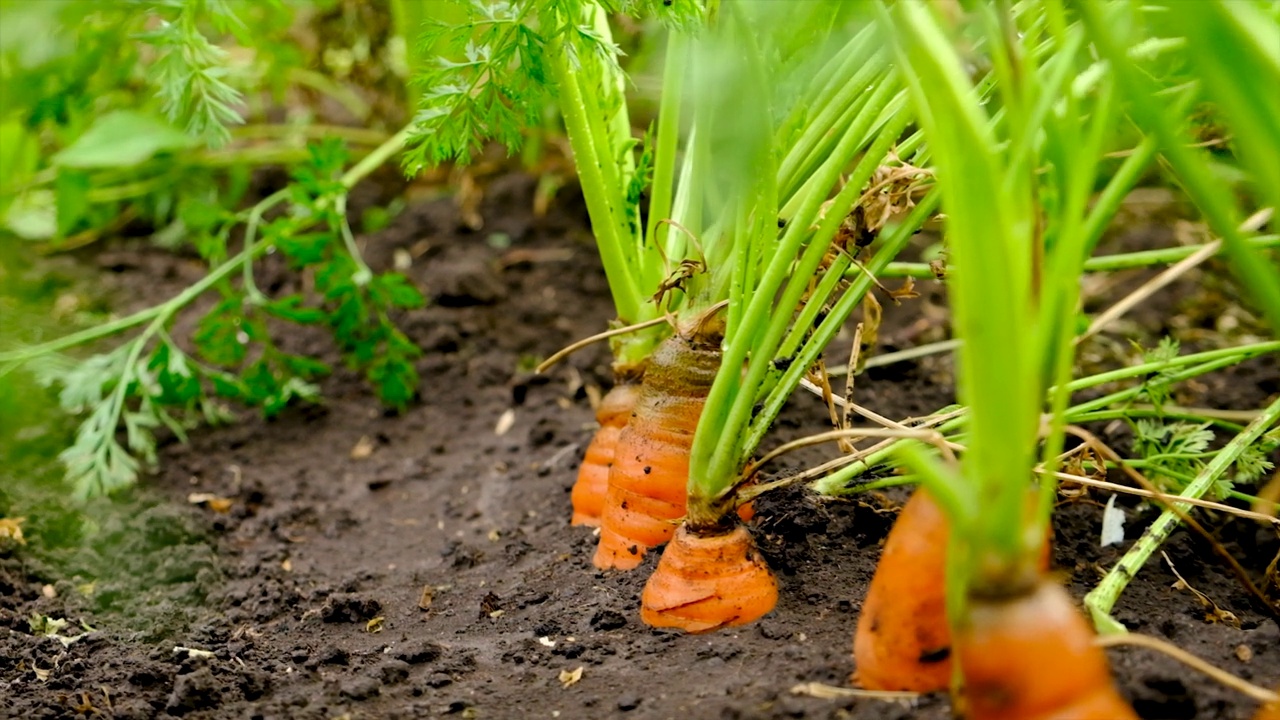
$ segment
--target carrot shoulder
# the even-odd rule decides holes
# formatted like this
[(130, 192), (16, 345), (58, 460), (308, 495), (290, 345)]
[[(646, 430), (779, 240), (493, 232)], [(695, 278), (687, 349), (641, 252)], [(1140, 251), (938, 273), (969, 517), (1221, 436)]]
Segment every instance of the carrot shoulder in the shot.
[(646, 550), (668, 541), (685, 512), (690, 450), (700, 414), (720, 362), (719, 342), (692, 342), (677, 333), (663, 342), (651, 356), (632, 417), (618, 437), (601, 519), (601, 535), (594, 562), (598, 568), (632, 569), (640, 563)]
[(750, 533), (741, 524), (735, 524), (730, 530), (716, 529), (701, 534), (681, 525), (664, 551), (656, 569), (647, 582), (642, 594), (641, 619), (650, 626), (676, 628), (692, 633), (701, 633), (752, 622), (771, 611), (779, 598), (777, 581), (757, 550)]
[(1115, 690), (1104, 651), (1093, 642), (1094, 632), (1067, 592), (1055, 583), (1043, 579), (1027, 591), (1003, 598), (972, 598), (956, 638), (957, 657), (964, 679), (962, 696), (968, 720), (1137, 720), (1137, 715)]
[(864, 601), (854, 637), (855, 683), (867, 689), (930, 692), (946, 689), (951, 681), (951, 641), (946, 612), (945, 573), (949, 525), (941, 510), (925, 490), (917, 489), (901, 510), (886, 540), (880, 560)]
[[(946, 567), (950, 525), (948, 519), (926, 490), (918, 488), (902, 508), (889, 534), (862, 607), (854, 637), (855, 683), (867, 689), (922, 692), (932, 692), (948, 689), (952, 679), (951, 635), (946, 609)], [(1047, 570), (1050, 559), (1050, 544), (1047, 538), (1038, 559), (1040, 571)], [(1033, 492), (1028, 498), (1029, 504), (1037, 501)]]
[(619, 382), (604, 396), (596, 413), (596, 418), (600, 425), (588, 446), (571, 494), (573, 510), (572, 525), (598, 526), (608, 486), (609, 473), (614, 460), (617, 441), (623, 429), (629, 421), (639, 395), (639, 384), (632, 382)]

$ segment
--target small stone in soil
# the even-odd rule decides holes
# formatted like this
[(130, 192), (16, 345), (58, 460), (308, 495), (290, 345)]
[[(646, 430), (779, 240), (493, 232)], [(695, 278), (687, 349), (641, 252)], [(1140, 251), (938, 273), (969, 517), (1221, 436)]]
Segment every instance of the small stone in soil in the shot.
[(442, 655), (442, 648), (434, 643), (423, 640), (407, 642), (394, 653), (395, 658), (410, 664), (420, 664), (434, 661)]
[(382, 608), (380, 602), (374, 599), (346, 593), (332, 595), (321, 609), (321, 619), (327, 623), (339, 623), (346, 622), (351, 623), (367, 621), (379, 615)]
[(207, 667), (202, 667), (194, 672), (178, 676), (175, 680), (173, 689), (166, 703), (166, 711), (173, 715), (181, 715), (191, 711), (214, 707), (220, 702), (221, 694), (218, 682)]
[(613, 610), (601, 610), (594, 614), (590, 621), (591, 628), (597, 631), (608, 631), (618, 629), (626, 626), (627, 622), (625, 616), (618, 612)]
[(433, 688), (440, 688), (445, 687), (453, 683), (452, 677), (444, 673), (435, 673), (427, 678), (426, 683), (429, 686)]
[(338, 690), (342, 696), (355, 700), (364, 700), (378, 695), (380, 691), (380, 683), (376, 679), (368, 677), (355, 677), (342, 682)]
[(349, 660), (349, 655), (346, 650), (335, 645), (329, 645), (322, 648), (317, 654), (315, 658), (320, 664), (339, 665), (347, 665)]
[(540, 637), (544, 636), (553, 637), (560, 634), (560, 625), (553, 620), (543, 620), (533, 627), (533, 633)]
[(501, 598), (492, 592), (488, 592), (481, 600), (480, 605), (480, 618), (492, 617), (494, 613), (501, 610)]
[(410, 666), (408, 662), (397, 659), (390, 659), (383, 662), (377, 669), (377, 676), (383, 684), (395, 684), (404, 681), (408, 676), (410, 672)]
[(635, 709), (640, 705), (642, 700), (640, 697), (633, 695), (624, 695), (618, 700), (617, 705), (618, 709), (622, 711), (630, 711)]

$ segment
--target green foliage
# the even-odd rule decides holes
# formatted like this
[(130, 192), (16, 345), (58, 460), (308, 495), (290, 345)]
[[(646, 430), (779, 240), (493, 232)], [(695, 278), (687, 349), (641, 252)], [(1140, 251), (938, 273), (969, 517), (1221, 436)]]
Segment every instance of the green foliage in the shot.
[[(1178, 367), (1168, 367), (1154, 372), (1145, 379), (1140, 390), (1139, 397), (1148, 401), (1159, 409), (1168, 398), (1170, 379), (1178, 374)], [(1155, 348), (1143, 352), (1143, 363), (1168, 363), (1179, 357), (1180, 345), (1176, 339), (1167, 336), (1162, 338)]]
[[(1156, 420), (1142, 419), (1133, 424), (1134, 435), (1133, 452), (1145, 461), (1149, 477), (1168, 490), (1181, 491), (1189, 478), (1197, 476), (1216, 452), (1209, 449), (1215, 438), (1211, 423), (1197, 424), (1183, 422), (1167, 423)], [(1229, 470), (1216, 478), (1209, 492), (1216, 498), (1222, 500), (1230, 496), (1237, 484), (1249, 485), (1255, 483), (1274, 467), (1269, 457), (1280, 445), (1280, 439), (1264, 435), (1256, 442), (1244, 448)]]
[[(212, 267), (209, 275), (171, 300), (141, 314), (146, 325), (140, 333), (112, 349), (77, 362), (48, 362), (49, 345), (0, 354), (0, 368), (44, 356), (36, 371), (42, 384), (59, 388), (59, 404), (68, 414), (85, 416), (72, 445), (59, 455), (77, 498), (110, 493), (133, 483), (141, 471), (156, 464), (157, 430), (166, 429), (180, 440), (198, 423), (221, 423), (232, 419), (225, 402), (260, 408), (264, 416), (273, 416), (295, 401), (317, 401), (320, 392), (314, 381), (331, 370), (323, 361), (281, 350), (273, 338), (273, 327), (280, 322), (326, 327), (350, 367), (365, 374), (385, 405), (401, 410), (414, 398), (419, 377), (412, 363), (421, 352), (395, 325), (392, 316), (398, 310), (421, 307), (426, 300), (404, 276), (394, 273), (373, 274), (360, 257), (346, 220), (346, 194), (355, 177), (343, 172), (347, 158), (341, 143), (331, 141), (312, 148), (309, 162), (296, 169), (290, 188), (237, 215), (193, 201), (184, 211), (193, 227), (203, 228), (204, 236), (195, 243)], [(316, 295), (291, 294), (268, 298), (253, 284), (252, 263), (266, 248), (279, 248), (294, 269), (314, 275)], [(176, 315), (207, 290), (216, 290), (222, 297), (197, 323), (187, 350), (169, 334)], [(226, 239), (232, 228), (247, 222), (246, 247), (233, 258), (227, 258)], [(289, 209), (258, 227), (264, 212), (287, 199)], [(119, 331), (110, 324), (85, 336), (85, 340)], [(243, 281), (237, 286), (229, 277), (243, 268)]]
[(243, 95), (226, 81), (230, 71), (227, 51), (212, 43), (200, 30), (199, 21), (206, 16), (222, 31), (240, 23), (224, 0), (152, 0), (146, 4), (148, 13), (160, 16), (161, 22), (156, 29), (138, 36), (158, 49), (159, 57), (147, 72), (163, 104), (163, 110), (171, 121), (185, 124), (187, 134), (204, 139), (210, 146), (221, 146), (231, 140), (227, 125), (244, 123), (237, 106), (243, 102)]
[[(139, 221), (157, 230), (156, 242), (172, 248), (193, 234), (183, 210), (195, 198), (230, 210), (239, 204), (254, 166), (303, 162), (308, 125), (315, 120), (314, 109), (290, 105), (287, 123), (265, 122), (271, 99), (284, 100), (284, 91), (302, 84), (344, 101), (354, 94), (340, 82), (312, 70), (329, 47), (299, 45), (295, 20), (332, 4), (327, 0), (191, 0), (133, 0), (105, 3), (88, 0), (52, 0), (48, 2), (2, 2), (6, 32), (0, 36), (0, 81), (5, 89), (5, 108), (0, 114), (0, 232), (43, 243), (50, 251), (89, 243), (127, 223)], [(351, 128), (349, 143), (374, 145), (384, 139), (375, 131)]]
[(417, 55), (427, 58), (413, 83), (423, 90), (403, 166), (411, 174), (445, 161), (469, 162), (487, 140), (500, 142), (513, 152), (518, 149), (528, 128), (539, 126), (546, 106), (559, 96), (549, 55), (563, 52), (576, 73), (584, 73), (604, 107), (613, 103), (603, 97), (618, 92), (607, 79), (619, 71), (619, 46), (593, 26), (594, 7), (638, 17), (654, 17), (675, 28), (691, 31), (700, 25), (706, 11), (698, 0), (527, 0), (459, 0), (449, 12), (466, 14), (462, 22), (429, 17), (417, 40)]
[(616, 48), (604, 42), (588, 25), (582, 25), (583, 0), (545, 0), (541, 2), (492, 2), (472, 0), (464, 23), (446, 23), (431, 19), (419, 38), (421, 52), (439, 52), (413, 82), (424, 89), (404, 163), (410, 175), (450, 159), (467, 163), (486, 141), (497, 140), (513, 152), (519, 148), (524, 127), (536, 126), (551, 95), (547, 55), (549, 43), (585, 43), (601, 56), (615, 61)]
[(190, 137), (156, 118), (135, 111), (121, 110), (100, 116), (86, 131), (67, 147), (52, 156), (53, 165), (63, 168), (86, 169), (131, 167), (150, 159), (158, 153), (188, 149), (193, 143)]

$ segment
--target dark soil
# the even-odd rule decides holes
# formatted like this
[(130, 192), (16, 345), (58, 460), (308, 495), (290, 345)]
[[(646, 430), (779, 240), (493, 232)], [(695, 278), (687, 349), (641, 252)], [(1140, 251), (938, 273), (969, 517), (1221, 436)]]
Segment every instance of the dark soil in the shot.
[[(197, 431), (189, 445), (167, 444), (159, 474), (116, 503), (127, 509), (94, 535), (105, 549), (74, 566), (18, 550), (0, 564), (0, 716), (16, 718), (432, 718), (946, 718), (950, 705), (940, 696), (905, 705), (866, 699), (820, 699), (793, 691), (802, 682), (848, 686), (854, 622), (900, 493), (839, 502), (792, 490), (761, 499), (753, 527), (763, 552), (782, 580), (778, 609), (754, 625), (700, 637), (650, 630), (637, 617), (639, 592), (658, 554), (633, 573), (600, 573), (591, 567), (592, 532), (568, 525), (570, 485), (593, 425), (588, 388), (608, 385), (608, 352), (601, 346), (581, 352), (548, 376), (532, 376), (529, 362), (606, 326), (610, 304), (578, 203), (566, 190), (549, 217), (530, 216), (532, 183), (508, 176), (491, 185), (480, 211), (488, 224), (478, 233), (465, 230), (450, 199), (411, 206), (387, 230), (361, 239), (375, 268), (389, 267), (398, 249), (415, 256), (409, 273), (434, 302), (402, 318), (408, 334), (423, 347), (421, 401), (399, 417), (383, 411), (358, 376), (341, 371), (325, 381), (323, 406), (293, 409), (270, 423), (248, 413), (234, 427)], [(1204, 610), (1157, 556), (1123, 595), (1115, 616), (1137, 631), (1164, 638), (1235, 674), (1273, 687), (1280, 678), (1280, 630), (1199, 539), (1180, 532), (1164, 548), (1186, 581), (1237, 618), (1240, 626), (1206, 622)], [(1148, 649), (1109, 650), (1118, 685), (1144, 718), (1248, 718), (1256, 706), (1240, 695)], [(926, 413), (953, 400), (947, 361), (934, 359), (879, 368), (859, 379), (860, 402), (891, 418)], [(1055, 566), (1078, 596), (1129, 546), (1099, 548), (1100, 501), (1065, 501), (1056, 518)], [(193, 262), (142, 246), (117, 246), (105, 270), (125, 307), (165, 298), (199, 273)], [(1280, 370), (1272, 357), (1203, 381), (1178, 400), (1235, 409), (1257, 408), (1279, 389)], [(942, 312), (936, 283), (922, 283), (925, 298), (887, 309), (882, 346), (905, 347), (940, 337)], [(1237, 556), (1258, 578), (1277, 551), (1276, 533), (1264, 526), (1203, 515)], [(825, 428), (825, 411), (814, 397), (794, 397), (777, 431), (782, 440)], [(70, 645), (31, 633), (32, 613), (71, 620), (95, 629)], [(292, 349), (337, 357), (321, 338), (292, 329), (284, 342)], [(1125, 500), (1131, 540), (1156, 510)], [(1136, 316), (1142, 340), (1170, 330), (1158, 314)], [(188, 502), (193, 492), (231, 499), (227, 513)], [(1125, 243), (1170, 244), (1167, 233), (1146, 228)], [(816, 451), (777, 466), (779, 474), (825, 455)], [(283, 291), (296, 281), (280, 273), (262, 284)], [(508, 432), (494, 433), (503, 413), (515, 413)]]

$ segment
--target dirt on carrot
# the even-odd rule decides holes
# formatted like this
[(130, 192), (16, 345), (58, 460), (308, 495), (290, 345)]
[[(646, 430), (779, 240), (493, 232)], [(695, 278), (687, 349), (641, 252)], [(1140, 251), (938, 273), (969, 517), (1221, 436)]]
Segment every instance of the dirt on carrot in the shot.
[(587, 448), (571, 493), (573, 511), (572, 525), (600, 526), (601, 514), (608, 488), (609, 473), (613, 463), (618, 439), (624, 427), (628, 424), (640, 393), (639, 384), (634, 382), (624, 382), (616, 385), (604, 396), (596, 413), (596, 418), (600, 425)]
[(962, 697), (967, 718), (974, 720), (1137, 720), (1137, 715), (1115, 690), (1104, 651), (1092, 642), (1095, 633), (1068, 593), (1058, 584), (1043, 579), (1026, 592), (994, 599), (972, 598), (956, 639), (956, 652), (965, 681)]
[(773, 610), (778, 601), (778, 582), (756, 548), (753, 538), (744, 526), (737, 525), (730, 530), (701, 534), (681, 525), (664, 551), (642, 594), (641, 619), (650, 626), (678, 628), (690, 633), (710, 632), (721, 628), (751, 623)]

